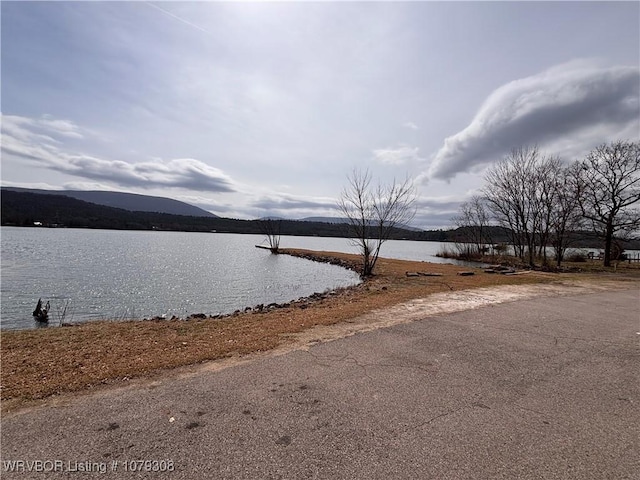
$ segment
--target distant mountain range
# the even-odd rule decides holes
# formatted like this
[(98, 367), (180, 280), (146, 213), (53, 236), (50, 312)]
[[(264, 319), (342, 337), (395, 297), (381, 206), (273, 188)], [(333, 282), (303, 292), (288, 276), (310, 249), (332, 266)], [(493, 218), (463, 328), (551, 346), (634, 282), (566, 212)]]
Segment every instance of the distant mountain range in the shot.
[(120, 192), (100, 191), (56, 190), (30, 189), (11, 187), (2, 187), (2, 190), (6, 190), (27, 193), (31, 193), (45, 195), (62, 195), (95, 204), (132, 211), (162, 213), (177, 215), (207, 217), (211, 217), (216, 218), (217, 216), (201, 208), (174, 199)]
[[(316, 216), (312, 217), (307, 217), (300, 219), (300, 221), (319, 222), (334, 224), (341, 224), (350, 223), (349, 219), (345, 218), (337, 217), (325, 217)], [(409, 226), (410, 225), (397, 224), (397, 227), (404, 230), (414, 231), (418, 232), (424, 230)]]
[(304, 221), (319, 222), (330, 223), (348, 223), (348, 219), (344, 218), (334, 217), (326, 217), (316, 216), (314, 217), (306, 217), (299, 220)]
[[(307, 217), (299, 219), (295, 219), (294, 221), (312, 222), (326, 223), (333, 224), (342, 224), (350, 222), (347, 218), (331, 217), (322, 217), (319, 216), (315, 217)], [(258, 220), (269, 220), (276, 221), (293, 220), (282, 217), (272, 216), (265, 216), (267, 217), (262, 217)]]
[[(132, 212), (147, 212), (198, 217), (221, 218), (214, 214), (191, 204), (168, 198), (120, 192), (104, 191), (60, 190), (32, 189), (15, 187), (2, 187), (2, 191), (10, 191), (43, 195), (61, 195), (98, 205), (126, 210)], [(318, 223), (324, 223), (336, 225), (348, 223), (348, 218), (315, 216), (295, 220), (276, 217), (266, 217), (262, 219), (296, 221)], [(397, 225), (400, 229), (412, 231), (422, 231), (419, 229), (405, 225)]]
[[(307, 217), (295, 220), (287, 219), (281, 217), (271, 216), (259, 218), (259, 220), (286, 221), (284, 220), (291, 221), (305, 222), (320, 223), (324, 223), (334, 225), (341, 225), (348, 224), (352, 221), (345, 217), (329, 217), (319, 216)], [(403, 230), (416, 232), (420, 232), (425, 230), (401, 224), (396, 224), (397, 228)]]

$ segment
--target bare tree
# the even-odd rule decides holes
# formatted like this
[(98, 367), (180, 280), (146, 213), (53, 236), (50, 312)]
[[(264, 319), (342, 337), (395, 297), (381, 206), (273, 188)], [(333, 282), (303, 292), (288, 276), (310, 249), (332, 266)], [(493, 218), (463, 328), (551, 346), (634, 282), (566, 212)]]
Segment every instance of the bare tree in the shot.
[(372, 179), (369, 171), (362, 171), (355, 169), (348, 178), (348, 184), (341, 194), (338, 204), (338, 208), (348, 221), (350, 236), (362, 255), (362, 268), (361, 275), (364, 277), (372, 275), (383, 243), (389, 239), (395, 227), (408, 224), (414, 217), (416, 209), (416, 197), (415, 188), (408, 177), (402, 182), (398, 182), (394, 179), (392, 184), (372, 186)]
[(577, 185), (577, 192), (583, 216), (591, 222), (594, 228), (604, 239), (604, 266), (611, 266), (612, 248), (614, 241), (614, 235), (618, 232), (628, 232), (640, 228), (640, 142), (615, 141), (609, 144), (603, 144), (592, 150), (580, 164), (580, 168)]
[(576, 165), (568, 167), (557, 157), (546, 157), (541, 155), (536, 147), (521, 147), (514, 150), (503, 160), (489, 169), (485, 178), (486, 184), (484, 190), (489, 208), (497, 222), (510, 233), (516, 256), (534, 266), (536, 256), (542, 258), (543, 264), (547, 264), (547, 246), (554, 246), (556, 264), (560, 265), (571, 239), (571, 233), (580, 227), (580, 219), (575, 177)]
[(279, 252), (281, 226), (282, 221), (279, 219), (275, 219), (268, 218), (259, 221), (259, 227), (261, 231), (265, 236), (269, 244), (269, 248), (273, 254)]
[(525, 261), (526, 254), (528, 263), (533, 266), (540, 229), (540, 219), (541, 213), (539, 197), (539, 189), (540, 176), (537, 170), (542, 160), (536, 147), (522, 147), (513, 149), (509, 155), (489, 169), (485, 177), (486, 185), (483, 190), (489, 208), (498, 224), (504, 228), (510, 233), (516, 256)]
[(536, 222), (535, 227), (535, 232), (538, 237), (537, 239), (538, 247), (537, 254), (542, 260), (544, 265), (548, 264), (547, 254), (547, 248), (552, 232), (551, 220), (554, 214), (559, 192), (559, 177), (562, 171), (562, 165), (559, 157), (544, 158), (536, 164), (533, 173), (535, 185), (535, 190), (532, 199)]
[(485, 253), (486, 245), (492, 243), (489, 226), (490, 218), (490, 214), (486, 205), (486, 201), (483, 197), (475, 195), (468, 201), (462, 203), (460, 207), (460, 214), (451, 219), (457, 227), (464, 245), (458, 247), (459, 252), (470, 259), (474, 257), (480, 256)]
[(549, 237), (548, 235), (549, 244), (554, 248), (554, 258), (558, 267), (560, 266), (567, 249), (575, 240), (573, 233), (581, 229), (583, 222), (583, 218), (581, 214), (577, 192), (577, 173), (580, 169), (579, 164), (575, 162), (568, 166), (564, 166), (555, 161), (548, 181), (553, 192), (550, 213), (548, 220)]

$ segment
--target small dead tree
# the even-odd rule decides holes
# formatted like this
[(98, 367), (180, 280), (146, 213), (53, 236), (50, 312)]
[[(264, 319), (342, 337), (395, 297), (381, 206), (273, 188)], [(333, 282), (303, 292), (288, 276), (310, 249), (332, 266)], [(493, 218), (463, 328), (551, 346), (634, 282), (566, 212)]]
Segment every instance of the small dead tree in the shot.
[(259, 226), (261, 231), (266, 238), (270, 249), (272, 253), (279, 253), (279, 248), (281, 236), (281, 226), (282, 222), (279, 218), (278, 220), (267, 218), (259, 221)]
[(355, 169), (348, 178), (348, 185), (343, 191), (338, 202), (338, 208), (348, 222), (349, 233), (354, 243), (359, 249), (362, 259), (362, 267), (361, 276), (366, 277), (372, 275), (383, 243), (389, 239), (394, 229), (399, 225), (406, 225), (413, 219), (416, 209), (416, 196), (414, 184), (407, 178), (402, 182), (398, 182), (394, 179), (392, 184), (372, 186), (372, 179), (369, 171), (362, 171)]
[(469, 259), (480, 257), (485, 253), (487, 244), (491, 244), (492, 240), (489, 227), (490, 217), (484, 198), (476, 195), (468, 201), (461, 204), (459, 215), (455, 216), (452, 220), (457, 227), (464, 245), (458, 246), (459, 253)]
[(592, 223), (594, 230), (604, 238), (604, 266), (611, 266), (614, 235), (619, 232), (627, 233), (640, 227), (640, 142), (615, 141), (609, 144), (603, 144), (591, 151), (582, 162), (578, 179), (577, 190), (583, 216)]

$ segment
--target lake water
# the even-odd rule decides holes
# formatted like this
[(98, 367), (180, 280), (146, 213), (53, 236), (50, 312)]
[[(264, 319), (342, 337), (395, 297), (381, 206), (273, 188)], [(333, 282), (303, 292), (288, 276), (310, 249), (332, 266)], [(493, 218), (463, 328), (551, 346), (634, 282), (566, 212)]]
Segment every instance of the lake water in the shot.
[[(66, 304), (65, 321), (76, 322), (103, 319), (140, 319), (163, 315), (185, 317), (193, 313), (224, 314), (259, 304), (282, 303), (315, 293), (356, 284), (360, 281), (356, 273), (337, 266), (309, 261), (284, 255), (273, 255), (254, 246), (265, 242), (264, 236), (210, 233), (158, 232), (2, 227), (1, 232), (1, 304), (0, 327), (4, 329), (24, 329), (38, 326), (31, 314), (39, 297), (51, 301), (50, 322), (56, 325)], [(455, 263), (434, 256), (444, 245), (435, 242), (389, 241), (383, 245), (381, 256), (404, 259)], [(281, 247), (358, 253), (356, 249), (348, 239), (315, 237), (282, 237)]]

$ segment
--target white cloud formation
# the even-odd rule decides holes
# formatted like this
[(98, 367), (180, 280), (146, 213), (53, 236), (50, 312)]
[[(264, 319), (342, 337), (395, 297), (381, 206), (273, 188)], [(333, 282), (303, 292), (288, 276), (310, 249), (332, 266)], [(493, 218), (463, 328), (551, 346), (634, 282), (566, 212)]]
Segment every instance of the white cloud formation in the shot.
[(388, 165), (402, 165), (414, 161), (420, 161), (424, 160), (418, 155), (419, 147), (412, 147), (408, 145), (401, 145), (395, 148), (377, 149), (373, 151), (374, 158), (377, 162)]
[(153, 161), (133, 163), (117, 160), (105, 159), (85, 154), (71, 153), (63, 149), (63, 142), (53, 137), (72, 137), (80, 134), (80, 129), (71, 122), (56, 120), (50, 117), (31, 119), (24, 117), (2, 115), (2, 151), (6, 154), (31, 160), (49, 169), (94, 181), (106, 181), (122, 187), (151, 188), (155, 187), (188, 189), (213, 192), (233, 192), (237, 189), (231, 178), (218, 169), (196, 159), (182, 158), (165, 161)]
[(410, 121), (403, 123), (404, 128), (405, 127), (414, 130), (419, 130), (419, 126), (414, 123)]
[(446, 139), (443, 145), (434, 157), (429, 170), (421, 179), (434, 178), (448, 180), (461, 172), (470, 171), (500, 159), (514, 147), (536, 144), (543, 150), (562, 145), (561, 152), (566, 155), (577, 155), (589, 150), (598, 144), (619, 138), (621, 133), (636, 134), (631, 140), (637, 140), (640, 132), (640, 68), (621, 66), (602, 68), (589, 61), (576, 61), (554, 67), (539, 74), (511, 82), (495, 90), (485, 101), (471, 122), (465, 129)]
[(264, 195), (251, 202), (251, 206), (269, 211), (285, 211), (295, 209), (308, 211), (327, 210), (335, 210), (337, 203), (336, 199), (324, 197), (310, 197), (280, 193), (276, 194)]
[(85, 138), (81, 128), (73, 122), (69, 120), (55, 119), (49, 114), (43, 114), (41, 118), (34, 121), (31, 124), (46, 130), (52, 131), (61, 136), (72, 138)]
[(459, 197), (453, 196), (426, 197), (422, 196), (417, 199), (416, 205), (419, 211), (427, 211), (431, 213), (436, 212), (452, 212), (457, 210), (460, 204), (465, 200), (466, 196)]
[[(73, 181), (71, 182), (67, 182), (62, 185), (63, 190), (95, 191), (114, 191), (126, 193), (138, 193), (135, 191), (127, 191), (130, 189), (126, 189), (112, 186), (104, 183), (94, 182)], [(61, 187), (57, 187), (58, 189)]]
[(31, 119), (24, 117), (9, 115), (2, 115), (2, 128), (3, 142), (12, 139), (19, 142), (30, 143), (36, 143), (40, 142), (49, 143), (61, 143), (49, 135), (42, 134), (38, 119)]
[(67, 188), (66, 186), (54, 185), (44, 182), (14, 182), (2, 180), (2, 187), (24, 188), (29, 189), (55, 190), (63, 190)]

